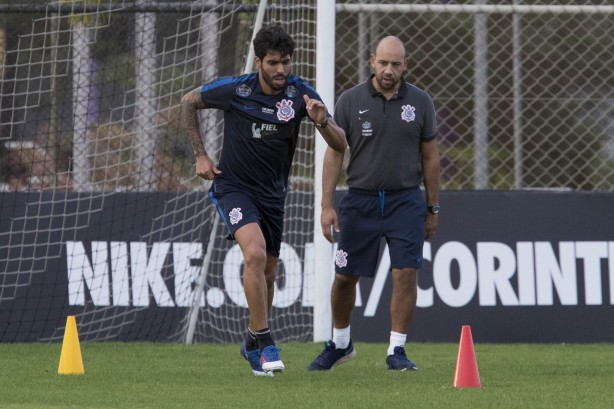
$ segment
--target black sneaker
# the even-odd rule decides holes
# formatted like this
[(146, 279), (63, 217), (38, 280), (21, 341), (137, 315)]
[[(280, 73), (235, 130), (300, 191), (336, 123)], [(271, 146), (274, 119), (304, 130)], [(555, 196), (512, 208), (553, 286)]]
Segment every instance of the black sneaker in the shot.
[(417, 366), (413, 362), (407, 358), (404, 347), (400, 346), (394, 347), (394, 354), (387, 356), (386, 362), (388, 370), (396, 370), (400, 371), (411, 370), (417, 370)]
[(356, 353), (351, 340), (350, 341), (348, 347), (344, 349), (337, 349), (333, 341), (331, 339), (325, 343), (323, 351), (319, 355), (307, 368), (308, 371), (329, 370), (336, 366), (341, 364), (355, 357)]

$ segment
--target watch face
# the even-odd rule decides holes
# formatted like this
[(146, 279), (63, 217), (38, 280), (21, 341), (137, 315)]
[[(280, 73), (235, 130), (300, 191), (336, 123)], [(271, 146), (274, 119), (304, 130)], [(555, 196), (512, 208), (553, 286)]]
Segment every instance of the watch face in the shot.
[(438, 214), (440, 209), (440, 206), (438, 205), (432, 205), (434, 206), (429, 206), (429, 211), (434, 214)]

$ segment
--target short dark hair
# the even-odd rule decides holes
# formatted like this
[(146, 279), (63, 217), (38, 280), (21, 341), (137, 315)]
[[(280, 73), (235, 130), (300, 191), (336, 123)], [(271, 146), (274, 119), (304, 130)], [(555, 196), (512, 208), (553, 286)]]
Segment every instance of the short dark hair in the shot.
[(271, 50), (279, 52), (283, 56), (292, 56), (294, 51), (294, 42), (291, 36), (287, 33), (279, 26), (271, 26), (269, 27), (260, 29), (253, 41), (254, 51), (255, 55), (261, 60), (266, 56), (267, 52)]

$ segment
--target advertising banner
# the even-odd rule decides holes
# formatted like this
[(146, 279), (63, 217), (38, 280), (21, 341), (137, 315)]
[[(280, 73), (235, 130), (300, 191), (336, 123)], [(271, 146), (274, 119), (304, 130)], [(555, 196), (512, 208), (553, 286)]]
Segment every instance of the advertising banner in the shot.
[[(58, 339), (67, 315), (83, 316), (80, 332), (81, 339), (130, 341), (179, 340), (203, 263), (211, 230), (209, 203), (205, 193), (174, 194), (154, 193), (75, 194), (40, 193), (1, 193), (0, 212), (0, 342), (21, 342)], [(419, 272), (418, 302), (408, 340), (457, 342), (461, 325), (469, 325), (480, 342), (614, 342), (614, 239), (614, 194), (602, 193), (534, 191), (450, 191), (441, 193), (438, 233), (424, 245), (424, 267)], [(281, 258), (282, 276), (276, 288), (271, 327), (295, 327), (301, 336), (289, 335), (290, 339), (311, 340), (314, 298), (313, 250), (313, 221), (306, 220), (285, 227)], [(234, 242), (224, 239), (223, 226), (219, 226), (202, 296), (200, 321), (222, 322), (209, 328), (207, 341), (235, 342), (242, 336), (247, 305), (243, 293), (241, 277), (242, 254)], [(384, 240), (375, 277), (360, 279), (351, 330), (356, 341), (386, 342), (390, 331), (389, 302), (391, 293), (390, 262)], [(312, 203), (310, 195), (300, 198), (290, 192), (289, 201)]]

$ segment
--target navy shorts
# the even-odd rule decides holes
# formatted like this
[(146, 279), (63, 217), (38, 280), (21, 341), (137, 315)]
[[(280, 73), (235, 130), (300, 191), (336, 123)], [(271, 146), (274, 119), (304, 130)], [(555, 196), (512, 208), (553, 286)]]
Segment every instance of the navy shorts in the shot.
[(421, 268), (423, 260), (423, 248), (425, 237), (426, 204), (422, 192), (419, 187), (396, 191), (368, 191), (351, 188), (339, 205), (340, 220), (340, 230), (337, 251), (335, 259), (335, 272), (341, 274), (374, 277), (380, 253), (380, 243), (384, 237), (388, 245), (392, 268)]
[(241, 227), (249, 223), (258, 223), (263, 234), (266, 244), (266, 252), (279, 258), (283, 229), (284, 207), (284, 202), (257, 199), (243, 190), (231, 186), (218, 184), (214, 183), (209, 191), (209, 196), (216, 207), (218, 212), (228, 229), (229, 233), (228, 239), (233, 241), (235, 232)]

